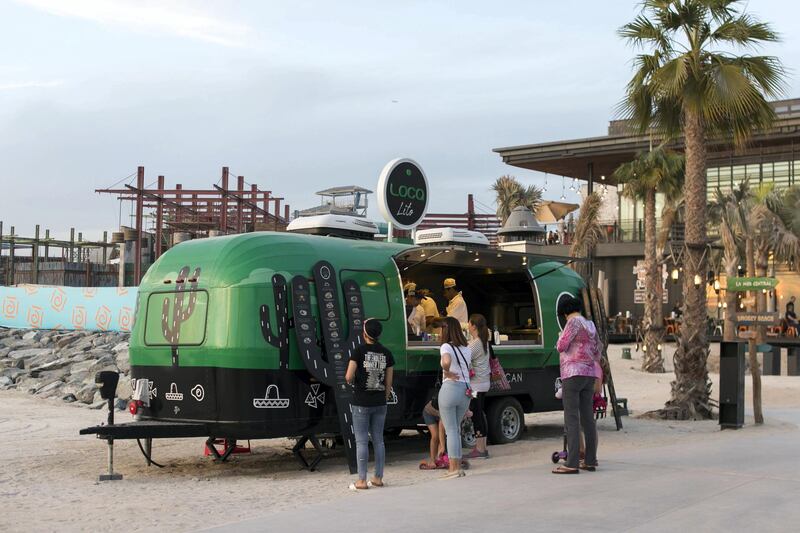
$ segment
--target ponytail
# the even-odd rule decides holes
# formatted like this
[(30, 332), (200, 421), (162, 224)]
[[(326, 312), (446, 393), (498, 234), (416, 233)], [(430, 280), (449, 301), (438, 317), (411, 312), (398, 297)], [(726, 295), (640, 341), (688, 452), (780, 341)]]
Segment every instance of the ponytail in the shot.
[(481, 314), (476, 314), (478, 313), (470, 315), (469, 321), (477, 330), (485, 352), (489, 353), (490, 349), (489, 339), (490, 335), (487, 323), (486, 318)]

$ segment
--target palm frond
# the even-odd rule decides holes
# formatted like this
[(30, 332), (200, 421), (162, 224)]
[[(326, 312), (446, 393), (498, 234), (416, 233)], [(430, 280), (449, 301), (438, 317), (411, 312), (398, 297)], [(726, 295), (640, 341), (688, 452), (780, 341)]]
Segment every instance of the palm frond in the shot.
[(702, 124), (709, 135), (731, 137), (737, 146), (743, 146), (752, 136), (754, 131), (766, 129), (775, 121), (775, 113), (767, 101), (784, 95), (786, 72), (779, 59), (769, 56), (735, 55), (715, 49), (718, 44), (751, 50), (763, 44), (778, 41), (779, 37), (769, 24), (741, 11), (741, 2), (734, 0), (643, 1), (641, 13), (619, 30), (620, 36), (645, 51), (634, 59), (634, 73), (626, 87), (626, 96), (617, 107), (618, 115), (631, 121), (633, 128), (643, 132), (650, 128), (672, 139), (681, 131), (683, 113), (695, 113), (702, 117)]
[(529, 208), (534, 214), (538, 209), (542, 202), (542, 190), (534, 185), (530, 185), (525, 188), (515, 177), (508, 175), (504, 175), (497, 179), (494, 183), (491, 188), (496, 194), (496, 200), (497, 208), (496, 215), (504, 225), (513, 209), (519, 206), (523, 206)]
[(796, 210), (797, 195), (800, 194), (795, 186), (784, 191), (777, 191), (772, 187), (760, 187), (755, 194), (756, 201), (751, 212), (751, 222), (749, 230), (760, 247), (771, 250), (777, 260), (792, 264), (796, 269), (800, 264), (800, 234), (794, 227), (797, 215)]
[(775, 42), (779, 40), (778, 34), (772, 30), (768, 24), (756, 21), (751, 15), (743, 14), (737, 17), (730, 16), (725, 18), (709, 36), (709, 40), (714, 43), (724, 43), (737, 45), (743, 47), (754, 48), (765, 42)]
[(681, 194), (685, 164), (683, 155), (671, 151), (661, 145), (650, 151), (641, 153), (633, 160), (619, 166), (613, 173), (613, 178), (622, 185), (622, 195), (636, 199), (644, 199), (651, 190), (665, 194), (669, 200), (675, 198)]
[(598, 193), (592, 193), (586, 197), (581, 206), (573, 237), (573, 243), (570, 250), (570, 256), (576, 258), (585, 258), (589, 256), (591, 252), (599, 242), (603, 235), (602, 229), (599, 224), (599, 217), (602, 200)]

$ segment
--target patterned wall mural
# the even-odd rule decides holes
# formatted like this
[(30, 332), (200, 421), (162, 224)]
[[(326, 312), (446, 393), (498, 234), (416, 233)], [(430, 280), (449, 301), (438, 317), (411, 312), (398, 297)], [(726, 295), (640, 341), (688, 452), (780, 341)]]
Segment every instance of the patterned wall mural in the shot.
[(137, 293), (137, 287), (74, 287), (31, 285), (18, 285), (10, 287), (0, 287), (0, 326), (15, 328), (111, 331), (129, 332), (133, 326)]

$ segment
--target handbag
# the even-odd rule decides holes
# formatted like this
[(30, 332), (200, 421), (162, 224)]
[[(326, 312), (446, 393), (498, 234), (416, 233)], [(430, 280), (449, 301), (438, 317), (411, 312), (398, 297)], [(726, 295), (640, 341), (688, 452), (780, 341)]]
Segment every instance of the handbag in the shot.
[(490, 353), (490, 391), (506, 391), (511, 389), (511, 386), (506, 376), (506, 373), (498, 359), (494, 353), (491, 345), (489, 345)]

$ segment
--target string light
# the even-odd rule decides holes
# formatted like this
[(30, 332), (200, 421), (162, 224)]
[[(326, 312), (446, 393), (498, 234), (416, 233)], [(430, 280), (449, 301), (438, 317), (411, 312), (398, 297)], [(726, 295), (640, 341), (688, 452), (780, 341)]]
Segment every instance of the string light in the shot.
[(560, 198), (561, 200), (565, 200), (566, 199), (565, 192), (565, 179), (563, 175), (562, 178), (562, 194)]
[(548, 173), (545, 173), (545, 179), (544, 183), (543, 192), (547, 192), (548, 188)]

